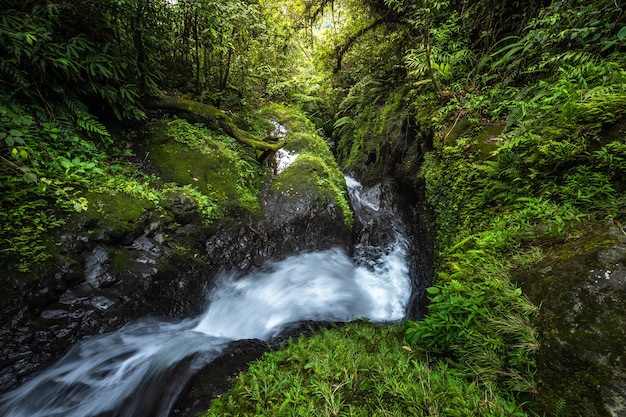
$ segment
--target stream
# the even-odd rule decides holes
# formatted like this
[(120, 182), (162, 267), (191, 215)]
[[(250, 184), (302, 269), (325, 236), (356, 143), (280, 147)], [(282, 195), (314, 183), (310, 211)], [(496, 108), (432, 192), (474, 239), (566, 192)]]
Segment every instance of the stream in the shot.
[(407, 260), (408, 245), (395, 215), (364, 196), (361, 185), (354, 179), (345, 177), (357, 219), (363, 226), (376, 220), (391, 237), (386, 244), (375, 246), (362, 242), (356, 245), (352, 256), (339, 249), (304, 253), (269, 263), (243, 276), (233, 272), (223, 272), (207, 297), (207, 307), (200, 316), (179, 321), (151, 318), (135, 321), (114, 332), (92, 337), (75, 346), (60, 360), (17, 389), (0, 397), (0, 415), (15, 417), (94, 417), (167, 416), (181, 390), (194, 373), (217, 358), (232, 341), (244, 339), (269, 340), (290, 324), (306, 320), (343, 322), (363, 318), (378, 322), (398, 321), (404, 319), (411, 291)]

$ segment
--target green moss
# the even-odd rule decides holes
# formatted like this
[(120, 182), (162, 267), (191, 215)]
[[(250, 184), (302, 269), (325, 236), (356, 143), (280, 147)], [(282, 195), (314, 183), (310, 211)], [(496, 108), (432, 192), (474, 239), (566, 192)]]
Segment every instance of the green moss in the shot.
[[(337, 151), (339, 163), (345, 169), (359, 171), (363, 178), (375, 181), (388, 172), (393, 172), (396, 168), (394, 159), (396, 151), (407, 147), (407, 124), (411, 118), (409, 114), (409, 104), (406, 100), (407, 96), (406, 92), (403, 88), (393, 91), (386, 91), (377, 82), (373, 82), (376, 87), (354, 94), (362, 94), (356, 107), (359, 111), (353, 112), (352, 101), (349, 96), (346, 101), (351, 103), (345, 113), (353, 114), (353, 118), (350, 123), (340, 123), (335, 133), (338, 137)], [(376, 97), (367, 97), (372, 92)]]
[(302, 112), (297, 109), (278, 104), (272, 104), (260, 110), (260, 113), (264, 115), (268, 118), (272, 118), (287, 128), (289, 134), (289, 131), (294, 132), (307, 132), (314, 133), (316, 130), (313, 124)]
[(255, 149), (265, 151), (275, 151), (281, 147), (281, 144), (274, 143), (270, 143), (238, 127), (233, 119), (225, 112), (210, 105), (181, 98), (173, 97), (162, 97), (147, 104), (160, 108), (177, 112), (181, 112), (193, 115), (193, 119), (199, 119), (210, 124), (218, 126), (225, 132), (240, 143)]
[(471, 127), (471, 123), (467, 117), (462, 117), (453, 125), (444, 137), (444, 146), (454, 146), (459, 138)]
[(498, 147), (497, 142), (493, 139), (495, 138), (503, 133), (506, 125), (488, 125), (482, 127), (478, 133), (474, 137), (475, 143), (471, 148), (477, 150), (481, 160), (488, 159), (491, 155)]
[(89, 203), (89, 207), (87, 211), (82, 212), (79, 216), (88, 220), (98, 220), (102, 225), (113, 226), (115, 229), (125, 231), (135, 229), (138, 225), (142, 225), (148, 211), (156, 208), (154, 203), (146, 199), (123, 193), (113, 192), (97, 192), (93, 191), (85, 194), (85, 197)]
[(192, 125), (182, 119), (164, 122), (157, 122), (154, 126), (152, 136), (146, 141), (146, 151), (159, 173), (165, 180), (174, 182), (182, 186), (191, 186), (207, 197), (216, 209), (216, 214), (223, 214), (235, 208), (242, 208), (252, 212), (258, 212), (259, 208), (257, 187), (263, 175), (260, 167), (255, 161), (253, 152), (243, 148), (232, 139), (201, 127)]
[(622, 273), (626, 255), (621, 237), (616, 234), (609, 233), (606, 225), (591, 222), (584, 225), (584, 234), (577, 239), (553, 246), (540, 261), (516, 273), (514, 279), (521, 283), (531, 300), (542, 307), (536, 323), (542, 348), (538, 357), (538, 376), (543, 382), (538, 395), (531, 398), (532, 407), (539, 412), (551, 412), (561, 401), (563, 410), (561, 415), (584, 416), (603, 416), (608, 414), (603, 405), (607, 399), (602, 390), (609, 386), (623, 359), (623, 341), (626, 324), (626, 292), (613, 286), (612, 280), (619, 279), (614, 276), (607, 280), (604, 275), (608, 268), (614, 273)]
[[(285, 189), (303, 190), (327, 199), (333, 200), (342, 210), (344, 221), (349, 227), (353, 225), (353, 215), (349, 205), (345, 181), (325, 140), (316, 133), (314, 125), (299, 111), (278, 105), (272, 105), (262, 110), (262, 114), (269, 118), (273, 119), (287, 128), (287, 133), (285, 149), (298, 153), (299, 155), (294, 164), (278, 176), (272, 184), (272, 190)], [(293, 198), (299, 198), (294, 193)]]
[(294, 202), (301, 200), (303, 196), (307, 196), (321, 200), (334, 201), (342, 211), (344, 221), (348, 226), (352, 226), (353, 220), (353, 216), (347, 198), (345, 188), (345, 182), (341, 176), (341, 183), (332, 168), (327, 165), (321, 158), (307, 154), (303, 154), (298, 157), (295, 162), (277, 177), (272, 183), (270, 191), (282, 193), (283, 197)]

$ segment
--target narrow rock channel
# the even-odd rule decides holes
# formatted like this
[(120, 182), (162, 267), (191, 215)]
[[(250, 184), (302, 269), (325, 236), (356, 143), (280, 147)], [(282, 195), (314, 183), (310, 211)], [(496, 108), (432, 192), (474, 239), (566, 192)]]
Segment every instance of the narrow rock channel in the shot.
[(287, 327), (301, 321), (340, 322), (363, 318), (378, 322), (395, 321), (405, 318), (411, 292), (411, 282), (407, 257), (408, 245), (403, 226), (396, 215), (380, 205), (380, 201), (364, 199), (361, 184), (347, 177), (352, 202), (361, 232), (351, 256), (341, 248), (301, 253), (278, 261), (271, 261), (243, 275), (235, 272), (222, 272), (209, 292), (207, 307), (201, 315), (179, 321), (150, 318), (132, 322), (119, 330), (90, 338), (72, 348), (62, 359), (17, 389), (0, 397), (0, 411), (2, 415), (38, 417), (49, 416), (131, 416), (142, 415), (167, 416), (186, 381), (196, 372), (217, 359), (233, 341), (245, 339), (271, 340)]

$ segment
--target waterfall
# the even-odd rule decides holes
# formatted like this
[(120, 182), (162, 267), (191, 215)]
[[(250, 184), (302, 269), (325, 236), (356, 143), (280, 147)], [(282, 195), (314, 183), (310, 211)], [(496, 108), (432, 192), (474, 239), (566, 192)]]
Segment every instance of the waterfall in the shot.
[(0, 415), (13, 417), (166, 416), (187, 380), (199, 369), (212, 363), (232, 340), (255, 338), (267, 340), (279, 334), (288, 324), (305, 320), (346, 321), (363, 318), (379, 322), (402, 320), (411, 293), (406, 258), (407, 244), (392, 213), (380, 208), (378, 202), (368, 201), (363, 195), (361, 185), (352, 178), (346, 177), (355, 214), (362, 223), (377, 219), (392, 231), (393, 237), (388, 244), (376, 247), (363, 243), (357, 245), (353, 257), (338, 249), (299, 254), (280, 261), (271, 262), (243, 276), (233, 273), (222, 273), (208, 297), (206, 311), (198, 317), (176, 322), (153, 319), (140, 320), (129, 324), (117, 331), (90, 338), (75, 346), (59, 361), (19, 388), (0, 397)]

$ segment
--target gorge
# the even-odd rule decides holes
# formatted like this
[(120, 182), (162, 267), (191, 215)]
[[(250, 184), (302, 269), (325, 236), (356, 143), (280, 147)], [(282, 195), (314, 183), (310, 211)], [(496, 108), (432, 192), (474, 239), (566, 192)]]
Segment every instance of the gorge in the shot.
[(626, 197), (626, 15), (622, 2), (611, 0), (476, 0), (76, 0), (69, 2), (2, 0), (0, 18), (0, 415), (67, 415), (274, 416), (346, 415), (626, 417)]

